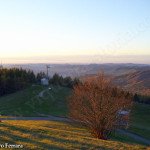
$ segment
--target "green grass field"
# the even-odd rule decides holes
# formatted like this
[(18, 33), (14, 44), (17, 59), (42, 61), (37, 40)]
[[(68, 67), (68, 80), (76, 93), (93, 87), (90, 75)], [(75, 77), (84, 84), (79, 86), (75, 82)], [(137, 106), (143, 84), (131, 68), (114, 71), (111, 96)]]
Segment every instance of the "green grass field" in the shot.
[(112, 150), (110, 149), (115, 150), (119, 149), (126, 150), (146, 150), (150, 149), (150, 148), (136, 144), (137, 143), (139, 143), (137, 141), (133, 141), (131, 142), (135, 144), (129, 144), (131, 141), (131, 139), (124, 136), (124, 137), (120, 136), (119, 134), (107, 141), (97, 139), (92, 137), (90, 133), (88, 133), (86, 129), (75, 124), (71, 123), (60, 122), (52, 121), (3, 121), (0, 125), (0, 144), (8, 143), (11, 144), (22, 144), (26, 150), (34, 149), (36, 150), (41, 149), (39, 150), (53, 149), (55, 150), (60, 149), (64, 150), (68, 149), (73, 150), (71, 149), (80, 150), (88, 150), (86, 149), (95, 150)]
[(15, 116), (38, 116), (37, 112), (40, 113), (48, 114), (49, 115), (65, 117), (67, 113), (66, 99), (65, 99), (69, 94), (71, 91), (71, 89), (62, 87), (50, 86), (53, 89), (49, 91), (48, 90), (44, 93), (42, 98), (41, 98), (37, 95), (42, 91), (48, 89), (48, 87), (42, 86), (33, 86), (31, 87), (26, 89), (12, 94), (6, 96), (0, 97), (0, 112), (2, 115)]
[(129, 131), (136, 134), (146, 138), (150, 140), (150, 105), (144, 104), (135, 104), (135, 107), (134, 105), (133, 110), (131, 118), (131, 125), (127, 131)]

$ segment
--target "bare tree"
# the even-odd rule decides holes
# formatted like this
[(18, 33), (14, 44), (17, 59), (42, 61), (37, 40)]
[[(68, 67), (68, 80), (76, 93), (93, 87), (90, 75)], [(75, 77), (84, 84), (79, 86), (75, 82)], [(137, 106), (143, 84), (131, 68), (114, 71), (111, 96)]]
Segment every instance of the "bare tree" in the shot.
[(104, 76), (104, 70), (103, 73), (98, 73), (97, 77), (92, 77), (85, 80), (84, 82), (74, 86), (74, 91), (73, 89), (72, 95), (67, 98), (69, 110), (69, 118), (75, 121), (77, 121), (87, 126), (90, 132), (97, 138), (106, 140), (116, 128), (123, 126), (125, 126), (128, 119), (128, 117), (120, 117), (119, 111), (125, 110), (127, 111), (131, 109), (132, 103), (132, 98), (125, 92), (120, 88), (120, 89), (112, 85), (112, 79), (106, 79)]

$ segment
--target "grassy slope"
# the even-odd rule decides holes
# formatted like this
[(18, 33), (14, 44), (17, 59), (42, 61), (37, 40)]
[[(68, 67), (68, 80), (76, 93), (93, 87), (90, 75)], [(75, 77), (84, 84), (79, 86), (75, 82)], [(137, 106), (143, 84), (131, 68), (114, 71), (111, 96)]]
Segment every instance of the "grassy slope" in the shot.
[(69, 94), (71, 90), (68, 88), (52, 86), (49, 86), (53, 88), (52, 89), (51, 91), (47, 91), (45, 92), (43, 97), (42, 98), (38, 97), (38, 94), (42, 91), (48, 88), (49, 87), (38, 86), (34, 86), (12, 94), (6, 96), (0, 97), (0, 111), (2, 115), (21, 116), (38, 116), (36, 112), (45, 113), (50, 115), (59, 116), (65, 116), (67, 112), (66, 106), (66, 102), (65, 97)]
[(132, 120), (131, 125), (128, 130), (129, 131), (133, 133), (137, 134), (148, 139), (150, 139), (150, 105), (142, 104), (136, 104), (133, 109)]
[[(67, 113), (66, 101), (65, 98), (71, 91), (72, 90), (67, 88), (61, 87), (52, 86), (51, 85), (52, 89), (51, 91), (47, 91), (41, 99), (37, 95), (42, 91), (48, 88), (49, 87), (35, 86), (6, 96), (0, 98), (0, 108), (1, 112), (3, 115), (22, 116), (37, 116), (39, 115), (35, 112), (39, 112), (45, 114), (49, 114), (49, 115), (65, 117)], [(133, 121), (131, 126), (128, 130), (131, 132), (150, 139), (149, 134), (150, 136), (150, 122), (149, 118), (150, 110), (149, 111), (150, 105), (138, 104), (135, 105), (133, 116)], [(119, 141), (126, 142), (134, 142), (133, 138), (128, 138), (122, 135), (116, 134), (112, 136), (114, 137), (118, 137), (116, 138), (121, 140)]]
[(122, 87), (128, 90), (133, 92), (137, 92), (142, 94), (146, 93), (145, 94), (147, 93), (148, 94), (150, 90), (150, 70), (146, 70), (142, 71), (137, 71), (127, 74), (121, 75), (114, 77), (114, 82), (119, 85), (124, 86)]
[[(77, 125), (69, 123), (60, 122), (48, 121), (3, 121), (0, 125), (0, 134), (1, 144), (7, 143), (16, 144), (23, 144), (25, 149), (39, 149), (43, 150), (48, 149), (65, 149), (63, 150), (70, 149), (88, 149), (92, 150), (101, 149), (127, 149), (131, 150), (138, 149), (140, 150), (145, 149), (149, 149), (148, 147), (144, 146), (137, 145), (133, 145), (121, 142), (116, 141), (116, 140), (120, 140), (118, 135), (112, 139), (108, 141), (100, 140), (94, 138), (88, 133), (86, 129), (82, 128)], [(133, 142), (136, 143), (136, 141)]]

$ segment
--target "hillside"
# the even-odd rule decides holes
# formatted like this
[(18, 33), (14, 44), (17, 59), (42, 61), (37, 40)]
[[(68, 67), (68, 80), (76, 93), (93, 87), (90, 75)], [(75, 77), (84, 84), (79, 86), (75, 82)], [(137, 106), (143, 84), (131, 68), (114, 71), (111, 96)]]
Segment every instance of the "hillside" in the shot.
[(132, 113), (131, 118), (131, 122), (129, 128), (127, 129), (128, 131), (141, 136), (146, 138), (150, 140), (150, 116), (149, 118), (150, 114), (150, 105), (146, 104), (136, 103), (138, 104), (135, 104), (132, 110), (131, 115)]
[(22, 64), (14, 65), (10, 64), (4, 65), (4, 67), (9, 68), (15, 67), (20, 68), (33, 70), (36, 73), (41, 72), (41, 71), (46, 73), (46, 65), (51, 66), (50, 70), (49, 71), (49, 75), (52, 76), (56, 71), (59, 75), (66, 76), (77, 76), (84, 75), (97, 74), (98, 71), (102, 71), (102, 69), (105, 69), (105, 73), (109, 74), (110, 75), (121, 75), (134, 72), (137, 71), (141, 71), (145, 70), (150, 69), (150, 65), (137, 64), (133, 64), (127, 63), (123, 64), (119, 63), (121, 64), (105, 63), (107, 64)]
[[(150, 93), (150, 69), (148, 70), (141, 70), (137, 71), (137, 70), (130, 73), (123, 74), (121, 75), (117, 75), (120, 73), (116, 72), (116, 75), (108, 74), (106, 71), (105, 73), (106, 77), (113, 77), (113, 82), (117, 85), (118, 85), (131, 92), (135, 93), (135, 92), (143, 94), (147, 94)], [(86, 74), (84, 75), (77, 76), (81, 79), (79, 80), (85, 80), (86, 78), (96, 76), (96, 74)], [(125, 72), (125, 68), (122, 68), (122, 71), (118, 68), (116, 71), (118, 70), (123, 73), (124, 70)]]
[(97, 139), (92, 137), (90, 133), (88, 133), (86, 129), (75, 124), (62, 122), (54, 121), (4, 121), (1, 123), (0, 130), (0, 134), (1, 144), (5, 143), (18, 144), (22, 144), (26, 150), (28, 150), (32, 149), (36, 150), (40, 149), (41, 150), (49, 149), (58, 150), (56, 149), (66, 150), (66, 149), (70, 150), (74, 149), (79, 150), (87, 149), (94, 150), (115, 150), (119, 149), (126, 150), (139, 150), (143, 149), (148, 150), (150, 149), (146, 146), (139, 145), (139, 141), (137, 141), (131, 138), (122, 135), (117, 133), (113, 135), (111, 139), (107, 141)]
[[(50, 86), (52, 89), (53, 90), (48, 90), (48, 88), (49, 86), (45, 86), (35, 85), (26, 89), (19, 91), (15, 93), (0, 97), (0, 112), (2, 115), (17, 116), (39, 116), (38, 113), (41, 113), (56, 116), (62, 116), (62, 117), (66, 116), (67, 112), (66, 105), (66, 99), (65, 101), (66, 96), (68, 96), (71, 91), (71, 89), (63, 87), (55, 86)], [(43, 96), (41, 97), (38, 95), (43, 91), (45, 91), (46, 92), (43, 92)]]
[(115, 83), (117, 83), (119, 85), (123, 86), (124, 88), (129, 90), (130, 91), (139, 91), (150, 90), (150, 70), (146, 70), (142, 71), (135, 71), (135, 72), (123, 75), (117, 76), (114, 78)]
[[(103, 142), (93, 138), (89, 133), (84, 132), (85, 136), (80, 137), (79, 141), (75, 138), (71, 132), (74, 127), (69, 125), (69, 123), (60, 123), (58, 124), (62, 125), (55, 129), (55, 125), (59, 123), (55, 123), (49, 121), (45, 122), (41, 121), (24, 121), (22, 126), (22, 121), (3, 121), (1, 128), (4, 129), (0, 131), (0, 136), (3, 142), (7, 142), (11, 141), (11, 138), (15, 139), (15, 143), (24, 143), (26, 147), (30, 147), (34, 148), (41, 147), (44, 149), (47, 145), (49, 149), (48, 141), (53, 141), (54, 149), (57, 149), (57, 143), (61, 144), (64, 148), (67, 141), (68, 145), (76, 146), (78, 150), (82, 147), (93, 147), (93, 149), (99, 149), (99, 147), (103, 145), (103, 149), (106, 149), (110, 147), (110, 149), (115, 149), (115, 146), (124, 148), (125, 149), (141, 149), (142, 146), (129, 145), (126, 143), (132, 143), (144, 144), (140, 142), (126, 136), (115, 133), (109, 141)], [(71, 89), (58, 86), (49, 86), (53, 89), (47, 91), (48, 87), (37, 85), (32, 86), (26, 89), (6, 96), (0, 97), (0, 111), (2, 115), (16, 116), (21, 117), (26, 116), (24, 117), (31, 116), (41, 116), (38, 114), (42, 114), (62, 117), (66, 117), (67, 113), (66, 96), (70, 95)], [(149, 105), (144, 105), (138, 104), (134, 106), (133, 115), (133, 119), (131, 123), (131, 127), (129, 128), (129, 132), (139, 135), (148, 139), (150, 139), (149, 134), (149, 119), (150, 109)], [(55, 137), (55, 131), (59, 131), (59, 135), (65, 135), (65, 141), (61, 139), (64, 137), (57, 138), (60, 140), (55, 141), (56, 137)], [(40, 138), (43, 137), (42, 143), (38, 142), (38, 135), (36, 140), (30, 139), (37, 135), (36, 132), (40, 133)], [(39, 94), (44, 91), (43, 97), (39, 97)], [(81, 134), (82, 130), (83, 129), (79, 129), (78, 133), (75, 135)], [(93, 142), (89, 145), (87, 144), (91, 138)], [(29, 132), (31, 137), (28, 137), (28, 132), (26, 135), (24, 132), (25, 131)], [(72, 139), (68, 144), (67, 139), (72, 137)], [(51, 135), (45, 135), (49, 131)], [(35, 127), (30, 127), (29, 124), (31, 124)], [(22, 136), (19, 136), (20, 133), (24, 133)], [(65, 129), (61, 127), (66, 125)], [(36, 131), (32, 129), (37, 127)], [(6, 138), (6, 135), (9, 135), (9, 138)], [(31, 142), (35, 146), (31, 146)], [(118, 141), (123, 142), (125, 143), (119, 143)], [(64, 130), (64, 133), (60, 132)], [(47, 130), (51, 128), (50, 131)], [(54, 136), (52, 137), (52, 132)], [(96, 143), (93, 141), (98, 141)], [(55, 124), (54, 126), (51, 124)], [(70, 137), (70, 133), (72, 134)], [(78, 142), (78, 144), (74, 143)], [(87, 135), (88, 134), (88, 138)]]

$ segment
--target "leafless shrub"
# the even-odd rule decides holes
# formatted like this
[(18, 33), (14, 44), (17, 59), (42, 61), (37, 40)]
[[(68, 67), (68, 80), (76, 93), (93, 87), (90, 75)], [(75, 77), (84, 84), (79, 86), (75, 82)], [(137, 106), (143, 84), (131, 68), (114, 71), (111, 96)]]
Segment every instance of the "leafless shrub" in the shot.
[(106, 79), (104, 76), (104, 70), (103, 73), (98, 73), (97, 77), (92, 77), (85, 80), (84, 83), (78, 83), (80, 84), (74, 86), (74, 90), (72, 93), (72, 95), (67, 98), (68, 102), (69, 112), (69, 118), (75, 121), (77, 121), (84, 125), (86, 125), (90, 132), (97, 138), (106, 140), (116, 128), (123, 126), (125, 126), (128, 119), (128, 117), (123, 117), (120, 119), (119, 111), (122, 110), (130, 110), (132, 105), (132, 98), (126, 95), (128, 94), (121, 89), (119, 89), (112, 85), (112, 79)]

